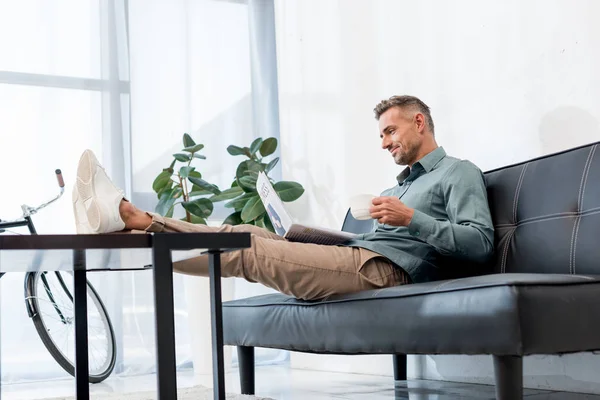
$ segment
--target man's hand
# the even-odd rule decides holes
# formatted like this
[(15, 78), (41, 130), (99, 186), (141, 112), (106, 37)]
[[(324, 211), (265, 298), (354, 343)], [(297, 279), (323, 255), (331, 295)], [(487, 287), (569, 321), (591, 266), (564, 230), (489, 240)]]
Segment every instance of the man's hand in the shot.
[(381, 197), (377, 197), (372, 200), (372, 205), (369, 209), (371, 217), (378, 220), (379, 223), (395, 226), (408, 226), (414, 214), (414, 209), (407, 206), (396, 197), (390, 196), (383, 196)]

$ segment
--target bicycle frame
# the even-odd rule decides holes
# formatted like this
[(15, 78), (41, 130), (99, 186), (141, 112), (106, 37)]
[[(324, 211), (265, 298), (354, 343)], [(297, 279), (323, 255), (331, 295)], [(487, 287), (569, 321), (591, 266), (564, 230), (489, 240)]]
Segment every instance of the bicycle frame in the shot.
[[(37, 232), (33, 223), (31, 216), (60, 198), (64, 192), (64, 182), (61, 171), (58, 168), (55, 172), (60, 189), (60, 193), (52, 199), (36, 207), (31, 207), (27, 205), (21, 205), (23, 215), (18, 219), (10, 221), (4, 221), (0, 220), (0, 233), (3, 233), (7, 229), (18, 227), (27, 227), (31, 235), (36, 235)], [(54, 300), (54, 296), (48, 284), (46, 277), (47, 271), (43, 271), (41, 277), (45, 290), (49, 297), (62, 323), (66, 325), (67, 321)], [(33, 307), (30, 300), (27, 296), (27, 289), (26, 284), (28, 276), (35, 272), (28, 272), (25, 276), (25, 297), (27, 313), (30, 318), (34, 316)], [(70, 299), (73, 300), (72, 296), (65, 284), (59, 272), (55, 272), (58, 280), (62, 288)], [(5, 273), (0, 273), (1, 279)]]

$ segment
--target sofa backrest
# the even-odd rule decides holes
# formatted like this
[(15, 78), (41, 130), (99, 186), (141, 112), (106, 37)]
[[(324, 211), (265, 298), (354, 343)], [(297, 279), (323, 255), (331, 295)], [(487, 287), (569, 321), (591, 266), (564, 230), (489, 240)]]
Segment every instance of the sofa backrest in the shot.
[(502, 272), (581, 274), (600, 274), (600, 151), (599, 142), (490, 171), (485, 174), (489, 202), (495, 229), (495, 256), (493, 264), (493, 272)]

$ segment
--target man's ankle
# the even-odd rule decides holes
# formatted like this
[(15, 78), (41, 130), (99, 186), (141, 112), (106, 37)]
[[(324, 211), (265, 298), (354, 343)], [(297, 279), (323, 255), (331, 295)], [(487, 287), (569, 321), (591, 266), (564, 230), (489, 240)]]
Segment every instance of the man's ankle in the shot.
[(129, 224), (128, 223), (135, 214), (136, 209), (135, 208), (132, 204), (124, 199), (123, 198), (120, 202), (119, 207), (119, 213), (121, 218), (125, 224), (127, 229), (131, 229), (131, 227), (127, 225)]

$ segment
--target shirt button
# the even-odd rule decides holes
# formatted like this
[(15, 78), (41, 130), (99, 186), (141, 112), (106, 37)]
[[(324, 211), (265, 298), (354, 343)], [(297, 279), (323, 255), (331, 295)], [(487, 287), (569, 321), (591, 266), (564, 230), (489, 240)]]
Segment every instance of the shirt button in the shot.
[(415, 235), (418, 236), (420, 235), (420, 231), (415, 231)]

